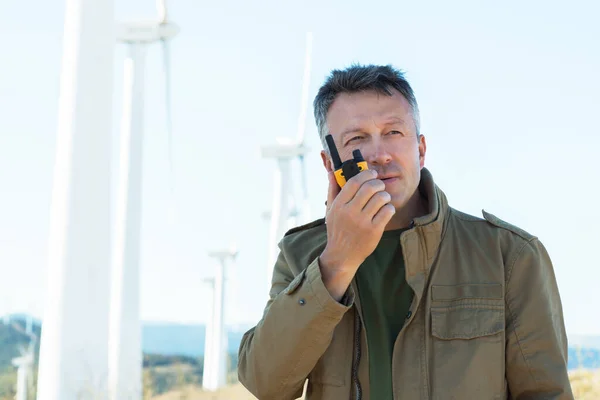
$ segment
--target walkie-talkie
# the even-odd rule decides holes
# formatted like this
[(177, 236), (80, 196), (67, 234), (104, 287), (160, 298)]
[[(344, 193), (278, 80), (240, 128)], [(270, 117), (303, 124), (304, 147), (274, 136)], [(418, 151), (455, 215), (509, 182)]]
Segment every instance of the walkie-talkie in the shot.
[(342, 163), (338, 152), (334, 142), (333, 137), (329, 134), (326, 139), (333, 162), (334, 166), (334, 174), (337, 182), (341, 189), (347, 181), (362, 171), (368, 169), (367, 163), (364, 159), (359, 149), (353, 150), (353, 158)]

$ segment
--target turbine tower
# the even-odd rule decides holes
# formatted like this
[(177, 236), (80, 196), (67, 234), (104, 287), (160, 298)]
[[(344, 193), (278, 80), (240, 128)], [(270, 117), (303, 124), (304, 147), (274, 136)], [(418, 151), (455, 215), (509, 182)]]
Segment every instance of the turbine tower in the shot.
[(163, 45), (165, 61), (167, 118), (170, 147), (169, 62), (167, 41), (175, 36), (180, 28), (168, 21), (165, 2), (158, 0), (157, 4), (159, 20), (125, 24), (119, 26), (117, 39), (128, 45), (128, 55), (125, 61), (123, 110), (121, 130), (120, 171), (116, 220), (116, 237), (114, 254), (110, 317), (109, 366), (109, 391), (111, 400), (130, 399), (142, 399), (142, 366), (141, 326), (139, 307), (139, 281), (140, 237), (142, 201), (142, 171), (144, 120), (144, 65), (146, 48), (149, 44), (160, 41)]
[(206, 336), (203, 382), (202, 386), (205, 390), (214, 391), (226, 385), (227, 369), (227, 332), (225, 328), (224, 318), (226, 291), (227, 259), (235, 260), (238, 252), (235, 248), (228, 250), (217, 251), (209, 253), (209, 256), (219, 259), (214, 278), (210, 280), (213, 287), (213, 293), (212, 316), (210, 321), (207, 325)]
[(215, 276), (211, 278), (207, 278), (203, 280), (210, 289), (213, 299), (211, 306), (211, 316), (209, 321), (206, 325), (205, 334), (204, 355), (203, 376), (203, 381), (202, 386), (206, 389), (207, 385), (212, 387), (219, 386), (212, 384), (214, 378), (212, 377), (216, 374), (214, 372), (213, 349), (213, 323), (216, 314), (215, 311), (215, 285), (217, 274)]
[[(271, 289), (272, 273), (278, 254), (278, 243), (288, 229), (302, 221), (307, 223), (310, 218), (306, 173), (305, 156), (309, 151), (305, 144), (305, 125), (308, 102), (308, 90), (310, 79), (312, 44), (312, 33), (308, 32), (307, 39), (301, 102), (301, 110), (298, 121), (297, 136), (295, 140), (288, 138), (277, 138), (278, 144), (262, 147), (262, 156), (266, 158), (275, 158), (277, 162), (277, 167), (274, 174), (273, 201), (270, 214), (271, 218), (267, 272), (267, 294)], [(297, 158), (300, 162), (301, 174), (302, 202), (301, 211), (295, 198), (291, 161)]]
[(48, 264), (48, 286), (42, 327), (37, 400), (72, 400), (106, 395), (108, 369), (108, 321), (110, 246), (110, 164), (114, 37), (114, 0), (66, 0), (55, 163), (50, 225)]
[(15, 399), (18, 400), (28, 400), (28, 393), (33, 387), (33, 376), (32, 369), (34, 362), (34, 355), (33, 342), (30, 343), (27, 349), (20, 349), (21, 356), (16, 358), (12, 359), (12, 363), (17, 369), (17, 391)]

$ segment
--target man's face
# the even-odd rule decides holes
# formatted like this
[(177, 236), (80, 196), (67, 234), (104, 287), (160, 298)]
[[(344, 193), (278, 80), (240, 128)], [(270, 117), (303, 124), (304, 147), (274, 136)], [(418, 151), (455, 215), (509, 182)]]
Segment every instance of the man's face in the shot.
[[(342, 162), (352, 158), (352, 151), (356, 149), (360, 150), (370, 169), (377, 169), (378, 177), (386, 184), (386, 191), (392, 196), (392, 204), (398, 209), (403, 208), (419, 186), (420, 172), (424, 165), (426, 146), (424, 137), (417, 138), (415, 125), (409, 103), (399, 92), (393, 89), (393, 96), (384, 95), (373, 91), (349, 94), (345, 93), (338, 96), (330, 107), (327, 117), (327, 125), (338, 149)], [(323, 150), (321, 154), (325, 167), (328, 171), (333, 169), (332, 160)]]

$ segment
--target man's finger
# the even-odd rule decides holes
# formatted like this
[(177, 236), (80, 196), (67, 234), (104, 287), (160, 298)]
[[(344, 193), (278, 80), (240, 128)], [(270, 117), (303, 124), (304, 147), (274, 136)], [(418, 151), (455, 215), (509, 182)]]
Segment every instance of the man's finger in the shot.
[(396, 212), (395, 208), (392, 203), (388, 203), (381, 207), (378, 211), (373, 218), (372, 221), (374, 225), (380, 225), (385, 226), (391, 220), (393, 216)]
[(346, 204), (352, 201), (360, 188), (364, 183), (368, 181), (376, 178), (377, 174), (376, 170), (365, 170), (360, 172), (355, 176), (348, 180), (344, 186), (343, 190), (340, 190), (339, 197), (340, 197), (338, 201), (340, 201)]

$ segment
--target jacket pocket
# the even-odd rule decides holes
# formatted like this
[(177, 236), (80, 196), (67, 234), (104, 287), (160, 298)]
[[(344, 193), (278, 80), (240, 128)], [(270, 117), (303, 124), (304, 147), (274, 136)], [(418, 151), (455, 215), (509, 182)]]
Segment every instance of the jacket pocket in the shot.
[(481, 305), (466, 304), (464, 305), (454, 305), (443, 307), (432, 308), (431, 313), (432, 335), (437, 338), (442, 340), (465, 339), (473, 339), (479, 337), (494, 335), (503, 332), (505, 327), (504, 310), (503, 306), (497, 305)]
[(437, 288), (432, 288), (432, 301), (430, 310), (431, 332), (430, 379), (433, 399), (494, 399), (504, 394), (505, 336), (505, 308), (503, 296), (503, 289), (501, 285), (477, 285), (442, 286)]
[(433, 336), (441, 340), (470, 339), (494, 335), (504, 331), (505, 327), (503, 288), (501, 284), (485, 284), (434, 285), (431, 291), (432, 304), (431, 309), (431, 328)]

